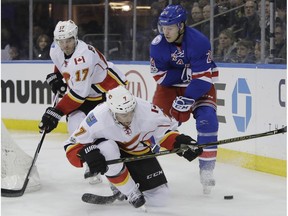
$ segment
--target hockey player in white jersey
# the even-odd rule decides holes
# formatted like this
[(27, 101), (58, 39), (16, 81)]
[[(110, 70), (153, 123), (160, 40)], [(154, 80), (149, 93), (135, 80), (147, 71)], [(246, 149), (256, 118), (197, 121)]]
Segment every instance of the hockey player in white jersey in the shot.
[[(188, 136), (181, 134), (177, 131), (178, 122), (173, 118), (168, 117), (156, 106), (144, 100), (133, 96), (124, 86), (119, 86), (107, 92), (107, 101), (99, 105), (92, 110), (82, 122), (77, 129), (64, 144), (66, 155), (70, 163), (76, 167), (82, 167), (85, 161), (88, 165), (91, 172), (100, 173), (106, 176), (110, 183), (118, 190), (127, 197), (128, 201), (136, 208), (143, 206), (146, 202), (147, 205), (162, 206), (167, 204), (168, 192), (167, 181), (164, 172), (161, 167), (156, 158), (135, 161), (127, 163), (122, 163), (107, 165), (106, 161), (124, 157), (139, 155), (151, 154), (151, 147), (157, 145), (170, 150), (174, 148), (179, 148), (182, 144), (196, 146), (195, 140)], [(203, 152), (201, 148), (190, 149), (179, 154), (191, 162)]]
[[(55, 66), (54, 72), (47, 75), (46, 80), (51, 87), (54, 93), (58, 92), (63, 96), (62, 98), (55, 108), (49, 107), (44, 114), (38, 128), (42, 131), (44, 130), (48, 133), (57, 127), (58, 123), (62, 116), (67, 115), (68, 131), (70, 135), (85, 117), (95, 106), (104, 101), (105, 97), (104, 94), (109, 90), (119, 85), (125, 85), (127, 81), (125, 75), (118, 70), (111, 62), (107, 62), (103, 54), (92, 46), (78, 39), (78, 26), (71, 20), (67, 21), (59, 21), (54, 30), (54, 40), (50, 50), (50, 56)], [(101, 181), (100, 175), (94, 179), (90, 183)], [(85, 172), (85, 177), (89, 176), (89, 172)]]

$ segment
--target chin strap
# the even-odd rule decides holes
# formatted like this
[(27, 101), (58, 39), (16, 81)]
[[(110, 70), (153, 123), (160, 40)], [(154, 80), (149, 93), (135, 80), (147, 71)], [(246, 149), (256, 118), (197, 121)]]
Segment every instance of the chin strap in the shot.
[(185, 23), (183, 27), (183, 31), (181, 34), (181, 30), (179, 26), (178, 34), (177, 38), (173, 41), (173, 43), (177, 43), (176, 42), (184, 33), (185, 25)]

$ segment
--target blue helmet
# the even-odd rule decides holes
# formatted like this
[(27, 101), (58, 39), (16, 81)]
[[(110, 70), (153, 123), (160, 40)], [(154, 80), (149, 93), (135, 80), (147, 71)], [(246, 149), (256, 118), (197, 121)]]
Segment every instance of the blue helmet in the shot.
[(162, 12), (159, 17), (159, 22), (157, 23), (161, 26), (173, 25), (174, 24), (185, 23), (187, 18), (186, 11), (181, 5), (174, 5), (170, 4), (172, 5), (168, 5)]

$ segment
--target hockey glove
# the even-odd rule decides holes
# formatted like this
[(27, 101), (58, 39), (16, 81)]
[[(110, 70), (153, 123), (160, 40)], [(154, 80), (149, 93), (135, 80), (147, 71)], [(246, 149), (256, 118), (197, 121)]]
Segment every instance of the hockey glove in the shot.
[(48, 133), (50, 132), (57, 127), (59, 121), (64, 114), (59, 110), (57, 109), (52, 107), (48, 107), (42, 117), (42, 119), (38, 126), (41, 132), (45, 130), (47, 134)]
[(191, 113), (191, 109), (195, 102), (195, 101), (196, 100), (192, 99), (186, 97), (181, 96), (177, 97), (176, 98), (173, 102), (172, 107), (170, 111), (171, 115), (178, 121), (181, 122), (185, 122), (189, 120)]
[(182, 148), (186, 146), (186, 147), (190, 145), (193, 148), (188, 147), (187, 149), (180, 153), (176, 153), (180, 156), (182, 156), (185, 158), (189, 161), (191, 162), (192, 161), (200, 155), (202, 154), (203, 150), (202, 148), (198, 148), (196, 144), (196, 141), (189, 136), (183, 134), (179, 134), (175, 139), (176, 140), (174, 144), (174, 148)]
[(56, 72), (58, 73), (51, 73), (47, 75), (46, 80), (49, 85), (50, 85), (53, 92), (55, 95), (58, 91), (62, 97), (65, 93), (67, 88), (67, 84), (63, 82), (63, 78), (61, 74), (62, 73)]
[(89, 144), (91, 145), (87, 145), (80, 150), (79, 155), (82, 161), (86, 162), (90, 170), (90, 173), (94, 174), (95, 173), (101, 173), (102, 175), (106, 173), (108, 169), (107, 163), (105, 157), (101, 154), (99, 149), (98, 149), (96, 144)]

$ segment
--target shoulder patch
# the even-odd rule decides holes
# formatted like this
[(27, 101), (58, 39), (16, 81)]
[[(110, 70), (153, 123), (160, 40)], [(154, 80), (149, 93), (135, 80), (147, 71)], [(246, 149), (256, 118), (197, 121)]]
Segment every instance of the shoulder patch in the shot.
[(90, 113), (86, 118), (86, 122), (88, 125), (90, 127), (97, 122), (97, 120), (93, 113)]
[(159, 35), (155, 37), (151, 43), (153, 45), (157, 45), (162, 39), (162, 35)]

